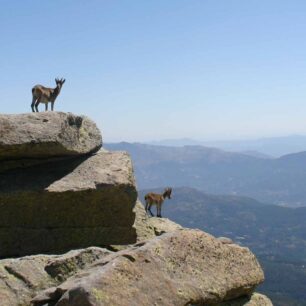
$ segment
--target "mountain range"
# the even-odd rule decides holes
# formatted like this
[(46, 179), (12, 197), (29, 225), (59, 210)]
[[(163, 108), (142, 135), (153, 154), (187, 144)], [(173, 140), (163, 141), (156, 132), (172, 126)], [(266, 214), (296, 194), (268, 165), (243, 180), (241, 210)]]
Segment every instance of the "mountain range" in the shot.
[(174, 147), (122, 142), (123, 143), (106, 144), (105, 147), (112, 150), (123, 150), (129, 152), (133, 161), (137, 182), (139, 189), (151, 188), (161, 186), (169, 186), (176, 187), (185, 186), (198, 189), (207, 193), (237, 195), (251, 197), (263, 202), (291, 207), (306, 206), (306, 152), (295, 153), (282, 156), (278, 158), (269, 158), (242, 153), (224, 151), (219, 149), (200, 146), (192, 146)]
[(212, 147), (216, 147), (224, 150), (231, 151), (239, 152), (252, 151), (259, 152), (262, 154), (273, 157), (279, 157), (283, 155), (304, 151), (306, 151), (306, 135), (288, 135), (290, 136), (274, 137), (260, 138), (256, 139), (238, 140), (202, 141), (192, 139), (188, 138), (174, 139), (169, 139), (158, 141), (154, 141), (147, 143), (149, 144), (167, 146), (175, 146), (198, 145)]

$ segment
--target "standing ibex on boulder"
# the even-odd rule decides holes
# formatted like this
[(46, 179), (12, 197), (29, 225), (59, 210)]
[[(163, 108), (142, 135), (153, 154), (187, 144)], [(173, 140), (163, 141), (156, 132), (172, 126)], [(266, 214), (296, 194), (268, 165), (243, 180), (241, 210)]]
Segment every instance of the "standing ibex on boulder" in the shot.
[(161, 214), (161, 208), (163, 203), (166, 198), (171, 199), (171, 196), (172, 188), (167, 188), (163, 191), (165, 192), (162, 194), (149, 193), (145, 195), (145, 199), (146, 205), (145, 210), (151, 214), (151, 216), (155, 216), (154, 215), (151, 211), (151, 207), (152, 205), (156, 205), (157, 209), (157, 217), (162, 217)]
[[(51, 109), (53, 112), (54, 108), (54, 103), (61, 90), (62, 87), (65, 82), (65, 79), (55, 79), (56, 84), (56, 88), (47, 88), (41, 85), (37, 85), (32, 88), (32, 95), (33, 95), (31, 107), (33, 112), (39, 112), (38, 107), (39, 103), (44, 103), (45, 105), (45, 109), (47, 112), (48, 108), (48, 104), (50, 101), (51, 105)], [(35, 105), (35, 110), (34, 108)]]

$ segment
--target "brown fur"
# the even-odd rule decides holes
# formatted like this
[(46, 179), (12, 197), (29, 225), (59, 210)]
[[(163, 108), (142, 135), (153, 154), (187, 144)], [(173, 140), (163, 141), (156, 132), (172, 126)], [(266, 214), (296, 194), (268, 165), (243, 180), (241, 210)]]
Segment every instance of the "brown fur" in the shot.
[(48, 88), (41, 85), (37, 85), (32, 88), (32, 97), (33, 95), (31, 107), (33, 112), (39, 112), (38, 107), (39, 103), (44, 103), (45, 105), (45, 109), (47, 112), (48, 108), (48, 104), (50, 101), (51, 105), (51, 109), (53, 112), (54, 108), (54, 103), (61, 90), (62, 87), (65, 82), (65, 79), (55, 79), (56, 84), (56, 88)]
[(154, 205), (156, 205), (157, 209), (157, 217), (162, 217), (161, 214), (161, 208), (163, 203), (166, 198), (171, 199), (171, 196), (172, 188), (166, 188), (163, 194), (149, 193), (145, 195), (146, 208), (145, 206), (146, 212), (150, 211), (148, 212), (152, 215), (150, 216), (154, 216), (154, 215), (151, 210), (151, 206)]

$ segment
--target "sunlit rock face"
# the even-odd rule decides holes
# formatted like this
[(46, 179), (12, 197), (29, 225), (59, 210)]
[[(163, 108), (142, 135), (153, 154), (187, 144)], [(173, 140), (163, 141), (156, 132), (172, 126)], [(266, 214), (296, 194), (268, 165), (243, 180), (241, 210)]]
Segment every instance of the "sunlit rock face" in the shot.
[[(136, 242), (136, 232), (133, 227), (135, 216), (133, 210), (137, 198), (137, 194), (131, 161), (129, 155), (123, 152), (110, 152), (103, 150), (96, 152), (102, 144), (101, 134), (94, 123), (86, 117), (69, 114), (48, 112), (48, 113), (2, 116), (0, 120), (8, 129), (12, 123), (15, 128), (1, 140), (0, 147), (0, 184), (0, 257), (17, 256), (41, 253), (56, 253), (82, 247), (132, 243)], [(0, 133), (5, 133), (2, 125)], [(29, 139), (34, 139), (33, 143)]]
[(243, 248), (233, 244), (224, 244), (212, 236), (199, 230), (192, 230), (183, 229), (163, 234), (158, 237), (106, 256), (84, 271), (77, 273), (58, 286), (39, 293), (33, 300), (34, 305), (40, 306), (50, 303), (57, 306), (94, 305), (182, 305), (214, 305), (224, 301), (232, 300), (243, 296), (252, 294), (257, 285), (263, 281), (263, 272), (255, 257), (247, 248)]
[(12, 115), (0, 115), (0, 160), (6, 160), (28, 158), (45, 158), (67, 156), (77, 156), (96, 152), (102, 147), (102, 138), (101, 133), (94, 122), (85, 116), (78, 116), (71, 113), (55, 112), (43, 112), (41, 113), (32, 113)]

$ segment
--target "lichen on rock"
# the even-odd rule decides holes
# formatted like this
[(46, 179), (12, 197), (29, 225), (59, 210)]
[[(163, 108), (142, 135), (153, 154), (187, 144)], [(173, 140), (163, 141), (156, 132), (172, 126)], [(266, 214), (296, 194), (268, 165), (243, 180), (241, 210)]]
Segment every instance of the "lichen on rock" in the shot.
[[(53, 292), (62, 292), (61, 297), (54, 302), (56, 306), (65, 305), (93, 305), (154, 305), (157, 296), (152, 292), (158, 293), (158, 305), (202, 305), (207, 304), (212, 305), (227, 300), (231, 300), (252, 293), (258, 284), (263, 281), (263, 273), (254, 255), (246, 248), (230, 245), (224, 245), (212, 236), (200, 231), (183, 229), (161, 235), (142, 244), (133, 246), (125, 250), (108, 255), (95, 263), (84, 272), (77, 273), (59, 286), (54, 288)], [(39, 306), (46, 302), (46, 295), (41, 294), (32, 300), (35, 305)]]

